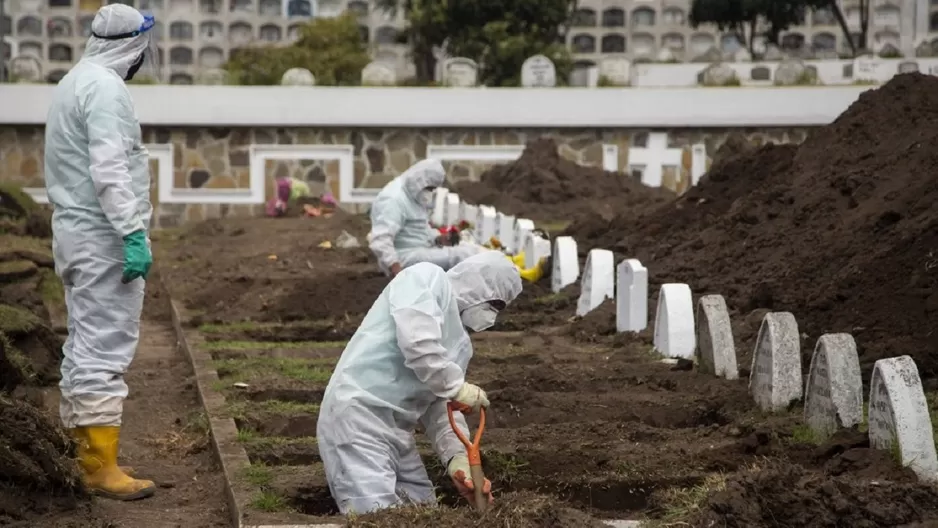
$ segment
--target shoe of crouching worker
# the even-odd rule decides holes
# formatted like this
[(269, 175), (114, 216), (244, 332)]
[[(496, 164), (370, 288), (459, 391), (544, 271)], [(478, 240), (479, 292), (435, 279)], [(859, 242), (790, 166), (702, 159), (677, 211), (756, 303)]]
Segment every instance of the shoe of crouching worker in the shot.
[(135, 479), (125, 473), (117, 464), (117, 459), (119, 448), (120, 427), (107, 426), (81, 427), (69, 430), (78, 445), (77, 451), (79, 464), (82, 469), (86, 487), (95, 495), (117, 500), (128, 501), (142, 499), (152, 496), (156, 489), (154, 482), (147, 480)]
[(545, 274), (545, 270), (547, 269), (547, 259), (542, 257), (534, 267), (526, 269), (522, 267), (519, 267), (520, 276), (524, 280), (530, 282), (537, 282), (543, 278)]

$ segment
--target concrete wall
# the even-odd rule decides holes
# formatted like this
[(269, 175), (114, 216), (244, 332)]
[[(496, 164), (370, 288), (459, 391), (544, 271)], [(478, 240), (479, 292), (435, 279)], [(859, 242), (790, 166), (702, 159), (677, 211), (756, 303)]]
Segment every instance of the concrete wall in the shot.
[[(871, 86), (764, 88), (729, 87), (721, 88), (566, 88), (538, 89), (321, 87), (141, 86), (131, 86), (139, 119), (143, 125), (165, 126), (376, 127), (487, 127), (496, 128), (529, 127), (569, 128), (583, 127), (622, 128), (819, 126), (829, 123)], [(0, 125), (44, 125), (54, 86), (47, 85), (0, 85)]]
[[(155, 227), (168, 227), (205, 218), (262, 214), (263, 206), (256, 204), (274, 196), (273, 185), (276, 177), (291, 176), (307, 181), (315, 194), (330, 189), (348, 210), (362, 211), (374, 192), (419, 159), (429, 156), (443, 158), (450, 182), (476, 180), (487, 167), (518, 157), (526, 141), (547, 135), (557, 140), (561, 155), (583, 165), (612, 167), (642, 177), (630, 161), (630, 148), (654, 147), (650, 136), (664, 137), (667, 148), (680, 164), (663, 167), (659, 185), (680, 193), (692, 184), (693, 145), (702, 145), (706, 152), (705, 164), (730, 133), (742, 133), (755, 143), (801, 143), (809, 131), (809, 127), (703, 128), (656, 129), (640, 128), (455, 128), (253, 127), (146, 127), (143, 135), (151, 153), (152, 199), (156, 208)], [(0, 126), (0, 181), (13, 182), (33, 189), (34, 196), (43, 198), (43, 127), (34, 125)], [(342, 200), (355, 190), (359, 193), (352, 202)]]

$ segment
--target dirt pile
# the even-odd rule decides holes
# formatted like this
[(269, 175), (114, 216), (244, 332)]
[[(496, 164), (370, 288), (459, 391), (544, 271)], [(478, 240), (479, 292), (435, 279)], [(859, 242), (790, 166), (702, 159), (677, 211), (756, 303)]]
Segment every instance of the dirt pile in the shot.
[(568, 219), (571, 214), (589, 210), (610, 215), (624, 208), (645, 208), (673, 196), (670, 192), (644, 186), (628, 174), (605, 171), (599, 168), (582, 166), (561, 156), (555, 141), (547, 137), (528, 142), (520, 158), (514, 162), (495, 166), (482, 174), (479, 182), (462, 183), (454, 188), (461, 198), (471, 203), (490, 205), (505, 213), (524, 216), (540, 222), (556, 222)]
[(373, 514), (356, 517), (347, 522), (348, 528), (397, 528), (405, 526), (415, 528), (603, 528), (607, 525), (583, 512), (569, 508), (552, 497), (541, 496), (530, 492), (519, 492), (500, 495), (491, 509), (483, 514), (465, 506), (458, 508), (432, 508), (420, 507), (400, 508)]
[(724, 490), (711, 494), (701, 510), (687, 525), (697, 527), (721, 526), (731, 528), (747, 528), (763, 526), (784, 527), (841, 527), (872, 528), (886, 526), (905, 526), (915, 522), (933, 521), (938, 515), (938, 492), (934, 488), (909, 481), (899, 481), (859, 479), (852, 475), (825, 478), (802, 467), (781, 462), (770, 462), (764, 467), (756, 467), (747, 473), (736, 474), (728, 479)]
[[(915, 359), (924, 378), (938, 378), (938, 337), (931, 331), (938, 317), (938, 208), (938, 150), (930, 147), (938, 142), (938, 78), (915, 73), (896, 76), (881, 88), (866, 92), (830, 125), (816, 130), (799, 146), (735, 147), (721, 157), (697, 187), (672, 202), (648, 212), (624, 209), (611, 223), (591, 217), (575, 223), (566, 232), (576, 237), (580, 251), (601, 246), (641, 260), (650, 268), (651, 282), (688, 282), (696, 293), (724, 294), (735, 318), (744, 318), (759, 309), (792, 311), (811, 345), (822, 332), (851, 332), (857, 340), (866, 381), (876, 359), (909, 353)], [(742, 342), (740, 364), (746, 366), (752, 343)], [(813, 346), (804, 349), (806, 360)]]
[(74, 508), (87, 499), (75, 461), (73, 444), (58, 424), (40, 410), (42, 403), (38, 387), (52, 385), (60, 379), (59, 368), (61, 360), (63, 339), (55, 333), (50, 324), (50, 314), (64, 314), (62, 286), (54, 274), (48, 213), (18, 189), (0, 186), (0, 525), (36, 525), (35, 516), (57, 510)]

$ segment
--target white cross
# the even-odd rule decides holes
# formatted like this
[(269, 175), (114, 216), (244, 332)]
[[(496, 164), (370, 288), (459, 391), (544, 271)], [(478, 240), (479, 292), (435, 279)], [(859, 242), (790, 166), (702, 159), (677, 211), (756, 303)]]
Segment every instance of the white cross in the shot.
[(647, 186), (658, 187), (662, 185), (663, 166), (674, 167), (682, 167), (683, 149), (677, 148), (667, 148), (668, 140), (667, 133), (662, 132), (648, 133), (646, 148), (630, 146), (628, 160), (630, 170), (642, 168), (642, 183)]

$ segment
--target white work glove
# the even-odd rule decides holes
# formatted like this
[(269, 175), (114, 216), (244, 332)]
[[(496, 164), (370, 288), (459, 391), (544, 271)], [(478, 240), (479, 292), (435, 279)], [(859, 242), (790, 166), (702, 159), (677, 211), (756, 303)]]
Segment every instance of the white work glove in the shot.
[(478, 411), (482, 407), (487, 408), (489, 405), (489, 401), (484, 390), (476, 385), (468, 383), (464, 383), (457, 394), (453, 399), (459, 406), (461, 411), (465, 413)]
[[(471, 473), (467, 455), (463, 454), (458, 454), (451, 459), (448, 465), (448, 473), (461, 496), (472, 504), (474, 501), (474, 484), (471, 478)], [(494, 502), (491, 483), (486, 477), (483, 487), (483, 492), (487, 497), (487, 499), (490, 504)]]

